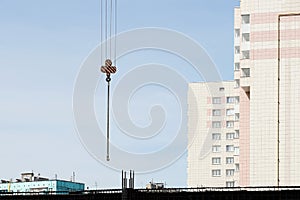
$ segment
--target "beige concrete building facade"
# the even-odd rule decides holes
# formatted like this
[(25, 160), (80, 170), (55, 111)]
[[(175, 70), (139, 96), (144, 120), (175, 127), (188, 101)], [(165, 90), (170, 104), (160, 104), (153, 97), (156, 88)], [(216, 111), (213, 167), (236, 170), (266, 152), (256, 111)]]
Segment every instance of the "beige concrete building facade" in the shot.
[(240, 84), (240, 115), (241, 119), (240, 130), (241, 134), (240, 141), (241, 150), (240, 161), (240, 186), (289, 186), (300, 185), (300, 162), (300, 135), (296, 133), (299, 131), (300, 107), (299, 101), (300, 89), (300, 15), (296, 14), (300, 11), (300, 2), (296, 0), (279, 1), (273, 0), (261, 1), (263, 0), (242, 0), (240, 7), (235, 9), (235, 48), (240, 48), (239, 54), (235, 51), (235, 66), (240, 66), (235, 71), (234, 78), (236, 82)]
[(188, 185), (191, 187), (233, 187), (238, 185), (239, 169), (239, 144), (238, 140), (239, 136), (239, 90), (234, 89), (234, 81), (230, 81), (226, 82), (194, 83), (189, 84), (188, 103), (188, 117), (189, 123), (188, 128), (189, 134), (188, 169)]
[[(300, 186), (300, 180), (300, 86), (300, 0), (241, 0), (239, 8), (235, 8), (234, 16), (234, 80), (233, 89), (239, 98), (239, 137), (238, 141), (240, 149), (238, 181), (235, 186)], [(202, 184), (204, 180), (193, 180), (192, 176), (188, 175), (188, 182), (188, 186), (196, 186), (196, 182)], [(192, 154), (189, 149), (188, 168), (193, 168)], [(222, 185), (223, 181), (219, 182), (216, 178), (213, 186)], [(191, 91), (196, 84), (190, 84)], [(189, 130), (192, 125), (189, 122)], [(199, 104), (204, 102), (199, 100)], [(198, 134), (207, 134), (203, 132)]]

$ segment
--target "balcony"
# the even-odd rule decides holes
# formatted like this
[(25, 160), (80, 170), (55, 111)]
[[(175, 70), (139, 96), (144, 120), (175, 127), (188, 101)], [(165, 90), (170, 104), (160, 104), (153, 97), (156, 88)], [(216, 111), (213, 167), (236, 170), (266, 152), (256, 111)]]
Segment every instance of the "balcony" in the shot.
[(244, 89), (245, 87), (249, 87), (250, 85), (250, 77), (244, 77), (240, 79), (240, 87)]
[(240, 87), (246, 91), (248, 89), (246, 88), (250, 86), (250, 68), (242, 68), (241, 71), (240, 78), (241, 76), (240, 81)]
[[(235, 121), (235, 116), (233, 115), (229, 115), (231, 116), (226, 115), (226, 120), (229, 121)], [(232, 127), (228, 127), (226, 128), (230, 128)]]
[(243, 24), (242, 23), (241, 28), (242, 33), (250, 33), (250, 24)]
[(242, 68), (250, 68), (251, 65), (249, 64), (251, 63), (250, 60), (251, 59), (243, 59), (245, 60), (240, 60), (240, 66), (242, 66)]
[(234, 74), (234, 79), (240, 79), (240, 71), (236, 71), (235, 69)]
[(235, 37), (234, 40), (234, 44), (236, 45), (240, 45), (240, 37)]
[(234, 109), (236, 113), (239, 113), (239, 104), (235, 104)]
[(234, 130), (239, 130), (239, 122), (235, 122), (234, 125)]
[(238, 54), (234, 54), (234, 60), (235, 62), (239, 62), (241, 57), (240, 56), (242, 55)]
[(249, 41), (247, 42), (242, 42), (241, 45), (241, 51), (249, 51), (250, 49), (250, 42)]

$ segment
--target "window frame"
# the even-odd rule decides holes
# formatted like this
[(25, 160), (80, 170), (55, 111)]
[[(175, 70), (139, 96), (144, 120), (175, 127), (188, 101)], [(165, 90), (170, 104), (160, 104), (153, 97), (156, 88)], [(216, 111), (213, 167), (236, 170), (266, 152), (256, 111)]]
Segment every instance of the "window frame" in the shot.
[(235, 182), (233, 181), (226, 181), (226, 187), (235, 187)]
[(221, 140), (221, 133), (212, 133), (212, 140)]
[(226, 128), (234, 128), (234, 121), (226, 121)]
[(234, 157), (226, 157), (226, 164), (234, 164)]
[(226, 110), (226, 116), (232, 116), (236, 113), (235, 112), (234, 108), (229, 108), (227, 109)]
[(226, 140), (231, 140), (235, 139), (235, 132), (230, 132), (226, 133)]
[(213, 153), (217, 153), (221, 152), (221, 145), (213, 145), (212, 147), (212, 151)]
[(234, 152), (234, 145), (226, 145), (226, 152)]
[[(212, 128), (221, 128), (222, 126), (222, 125), (221, 121), (212, 121)], [(217, 124), (218, 124), (218, 125), (217, 126)]]
[(226, 103), (229, 104), (235, 104), (236, 102), (236, 96), (227, 96), (226, 99)]
[(212, 116), (221, 116), (221, 109), (212, 109)]
[(212, 177), (220, 177), (221, 175), (221, 169), (213, 169), (212, 172)]
[[(212, 165), (221, 165), (221, 157), (212, 157)], [(219, 161), (220, 162), (215, 162), (215, 161)]]
[(212, 104), (221, 104), (221, 97), (212, 97)]
[(235, 170), (233, 169), (226, 169), (226, 176), (229, 177), (234, 176), (235, 172)]

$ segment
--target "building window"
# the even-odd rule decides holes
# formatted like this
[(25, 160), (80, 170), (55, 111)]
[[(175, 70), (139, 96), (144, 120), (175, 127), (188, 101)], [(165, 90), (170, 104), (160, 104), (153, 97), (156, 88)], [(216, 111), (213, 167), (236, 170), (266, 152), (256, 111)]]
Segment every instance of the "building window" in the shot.
[(242, 36), (242, 42), (249, 42), (250, 40), (250, 34), (248, 33), (243, 33)]
[(234, 146), (232, 145), (226, 145), (226, 152), (233, 152), (234, 150)]
[(239, 70), (240, 68), (240, 63), (235, 63), (234, 66), (234, 70)]
[(212, 140), (221, 140), (221, 134), (219, 133), (212, 133)]
[(234, 139), (235, 133), (226, 133), (226, 138), (227, 140), (231, 140)]
[(239, 139), (239, 130), (235, 130), (235, 139)]
[(212, 164), (215, 165), (220, 165), (221, 163), (221, 158), (219, 157), (213, 157), (212, 160)]
[(213, 177), (220, 176), (221, 176), (221, 170), (219, 169), (215, 170), (212, 170), (212, 175)]
[(241, 15), (242, 19), (242, 24), (249, 24), (250, 22), (250, 15), (248, 14), (244, 14), (246, 15)]
[(234, 169), (226, 169), (226, 176), (234, 176)]
[(235, 54), (240, 54), (240, 46), (235, 46), (234, 50), (235, 48)]
[(239, 164), (235, 164), (235, 171), (238, 172), (240, 168)]
[(236, 102), (236, 98), (233, 96), (229, 96), (228, 98), (227, 96), (226, 103), (235, 103)]
[(250, 59), (250, 51), (248, 50), (244, 51), (242, 51), (242, 59)]
[(234, 147), (234, 153), (235, 155), (239, 155), (239, 147)]
[(212, 152), (216, 153), (214, 152), (220, 152), (221, 148), (221, 146), (219, 145), (213, 145), (212, 148)]
[(212, 99), (212, 103), (215, 104), (221, 104), (221, 97), (213, 97)]
[(226, 187), (234, 187), (235, 186), (234, 181), (227, 181), (226, 183)]
[(234, 157), (226, 157), (226, 164), (233, 164), (234, 162)]
[(250, 68), (242, 68), (242, 77), (250, 77)]
[(226, 89), (224, 87), (220, 87), (219, 90), (220, 91), (224, 91)]
[(219, 109), (213, 109), (212, 111), (212, 115), (215, 116), (220, 116), (221, 114), (221, 110)]
[(226, 115), (229, 116), (235, 115), (234, 114), (234, 109), (227, 109), (226, 111)]
[(221, 128), (221, 121), (213, 121), (212, 124), (212, 128)]
[(226, 127), (229, 128), (233, 128), (234, 126), (234, 121), (226, 121)]
[(240, 29), (235, 29), (234, 32), (235, 38), (239, 38), (240, 36)]

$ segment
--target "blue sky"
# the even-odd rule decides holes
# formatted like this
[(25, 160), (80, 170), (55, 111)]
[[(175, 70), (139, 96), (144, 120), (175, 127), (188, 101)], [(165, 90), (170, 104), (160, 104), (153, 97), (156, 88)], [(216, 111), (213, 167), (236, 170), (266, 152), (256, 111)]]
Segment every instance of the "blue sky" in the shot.
[[(73, 117), (72, 104), (72, 93), (77, 74), (83, 61), (100, 42), (100, 6), (99, 1), (69, 0), (60, 1), (56, 0), (49, 1), (27, 0), (0, 0), (0, 130), (1, 162), (0, 179), (17, 178), (20, 172), (33, 170), (45, 176), (52, 178), (57, 174), (59, 178), (68, 179), (75, 170), (78, 180), (84, 182), (90, 187), (115, 188), (120, 186), (120, 173), (102, 165), (91, 157), (84, 149), (76, 133)], [(233, 79), (233, 8), (239, 4), (239, 0), (216, 1), (218, 0), (207, 1), (191, 0), (187, 1), (161, 0), (144, 1), (138, 0), (118, 0), (118, 33), (136, 28), (151, 27), (159, 27), (171, 29), (184, 33), (198, 42), (207, 52), (215, 63), (223, 79), (228, 80)], [(142, 187), (152, 179), (159, 181), (166, 181), (168, 186), (186, 186), (186, 155), (172, 165), (156, 172), (137, 176), (136, 185)], [(136, 100), (141, 101), (141, 97), (137, 95)]]

